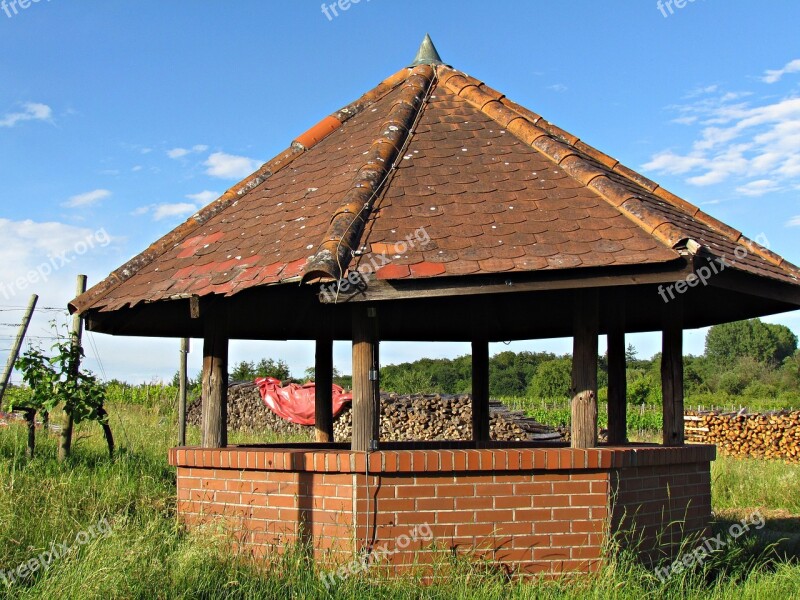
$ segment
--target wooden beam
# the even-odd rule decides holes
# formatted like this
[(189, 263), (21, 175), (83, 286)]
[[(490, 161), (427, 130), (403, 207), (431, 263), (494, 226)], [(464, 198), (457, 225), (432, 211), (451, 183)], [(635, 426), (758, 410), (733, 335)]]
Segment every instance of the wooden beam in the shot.
[(367, 451), (373, 449), (379, 438), (379, 382), (378, 378), (379, 368), (377, 314), (375, 307), (358, 306), (353, 309), (352, 324), (352, 355), (353, 396), (352, 409), (352, 435), (351, 450), (356, 451)]
[(328, 336), (319, 336), (316, 341), (315, 366), (315, 429), (317, 442), (326, 443), (334, 441), (332, 392), (333, 378), (333, 339)]
[(571, 447), (576, 448), (589, 448), (596, 447), (598, 443), (597, 416), (597, 379), (598, 357), (599, 313), (598, 293), (594, 290), (576, 291), (574, 319), (574, 342), (572, 380), (573, 396), (571, 406), (572, 425), (571, 430)]
[(472, 440), (482, 442), (490, 440), (489, 379), (489, 343), (487, 338), (482, 335), (473, 339), (472, 344)]
[(662, 384), (663, 418), (663, 445), (668, 446), (679, 446), (684, 444), (684, 388), (683, 349), (683, 305), (679, 298), (669, 303), (664, 314), (663, 341), (661, 369)]
[(205, 331), (203, 353), (202, 396), (202, 446), (208, 448), (223, 448), (227, 446), (227, 400), (228, 378), (228, 340), (226, 332), (224, 313), (217, 311), (207, 311), (204, 316), (205, 321), (204, 326)]
[(698, 286), (702, 285), (704, 280), (710, 285), (714, 287), (789, 304), (800, 307), (800, 285), (759, 276), (738, 270), (735, 266), (720, 270), (718, 262), (711, 266), (711, 261), (695, 256), (695, 271), (698, 275), (699, 282), (694, 284)]
[(678, 258), (673, 261), (657, 266), (611, 269), (607, 268), (597, 269), (592, 268), (582, 269), (578, 276), (573, 269), (566, 272), (551, 271), (528, 273), (513, 273), (502, 277), (492, 276), (473, 276), (411, 279), (391, 281), (371, 279), (366, 285), (350, 287), (348, 291), (333, 295), (322, 290), (318, 296), (321, 303), (359, 302), (488, 294), (503, 294), (519, 292), (584, 289), (652, 284), (671, 284), (678, 280), (686, 278), (693, 270), (692, 262), (683, 258)]
[(189, 338), (182, 338), (180, 346), (179, 365), (179, 384), (178, 407), (178, 426), (179, 424), (178, 446), (186, 446), (186, 421), (188, 376), (187, 378), (187, 365), (190, 342)]
[(627, 388), (626, 365), (625, 324), (625, 304), (623, 295), (613, 300), (609, 312), (608, 337), (608, 443), (614, 445), (625, 444), (627, 440)]

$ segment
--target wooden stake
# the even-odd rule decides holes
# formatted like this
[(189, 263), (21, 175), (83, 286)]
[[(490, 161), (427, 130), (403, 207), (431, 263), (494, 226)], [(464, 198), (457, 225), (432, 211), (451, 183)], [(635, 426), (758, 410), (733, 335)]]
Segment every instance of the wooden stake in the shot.
[(187, 361), (189, 349), (189, 338), (182, 338), (180, 348), (179, 379), (178, 419), (179, 435), (178, 446), (186, 446), (186, 416), (187, 394)]
[(482, 335), (472, 340), (472, 422), (473, 440), (477, 442), (490, 441), (489, 378), (489, 343), (487, 338)]
[(2, 401), (12, 372), (17, 359), (33, 313), (38, 299), (37, 295), (33, 294), (30, 299), (19, 327), (18, 331), (2, 376), (2, 380), (0, 390), (0, 406), (2, 406)]
[(325, 443), (334, 442), (332, 392), (333, 378), (333, 339), (324, 335), (316, 339), (315, 368), (315, 420), (316, 442)]
[(661, 368), (663, 401), (663, 445), (668, 446), (679, 446), (684, 444), (684, 409), (683, 328), (683, 308), (680, 299), (676, 299), (668, 304), (664, 319), (662, 358)]
[(355, 306), (353, 311), (352, 332), (353, 341), (352, 351), (353, 355), (352, 366), (353, 375), (352, 434), (351, 450), (356, 451), (366, 451), (372, 449), (379, 439), (379, 367), (377, 316), (376, 309), (372, 307)]
[[(71, 446), (74, 422), (73, 415), (69, 412), (65, 410), (62, 417), (62, 426), (60, 437), (58, 456), (58, 461), (63, 461), (67, 459), (71, 453)], [(81, 316), (76, 312), (73, 316), (71, 328), (73, 346), (81, 346), (82, 342), (83, 324)], [(78, 275), (76, 286), (76, 297), (86, 292), (87, 285), (87, 275)], [(75, 376), (80, 367), (80, 361), (77, 359), (74, 366)]]
[(607, 337), (608, 341), (608, 443), (612, 445), (627, 443), (627, 387), (626, 364), (625, 327), (625, 305), (623, 299), (618, 297), (611, 308), (609, 328)]
[(227, 401), (228, 379), (228, 341), (224, 320), (225, 314), (220, 311), (206, 311), (205, 316), (205, 328), (203, 353), (202, 398), (202, 446), (206, 448), (223, 448), (227, 446)]
[(596, 290), (584, 290), (577, 292), (574, 321), (574, 342), (572, 380), (573, 396), (571, 406), (572, 423), (571, 444), (572, 448), (589, 448), (596, 447), (598, 442), (597, 419), (597, 383), (599, 316), (598, 295)]

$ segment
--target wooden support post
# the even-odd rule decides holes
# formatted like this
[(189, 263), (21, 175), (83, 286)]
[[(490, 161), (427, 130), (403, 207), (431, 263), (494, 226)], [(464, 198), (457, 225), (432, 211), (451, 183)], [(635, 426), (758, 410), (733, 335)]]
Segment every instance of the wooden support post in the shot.
[(607, 339), (608, 339), (608, 444), (615, 445), (627, 443), (627, 392), (626, 363), (625, 328), (625, 305), (622, 297), (614, 300), (610, 309)]
[(379, 365), (377, 315), (375, 307), (355, 306), (353, 310), (352, 333), (353, 341), (352, 353), (353, 391), (352, 414), (352, 435), (351, 450), (356, 451), (366, 451), (372, 449), (371, 445), (379, 440)]
[(227, 446), (227, 400), (228, 378), (228, 340), (226, 330), (226, 314), (221, 311), (206, 311), (205, 316), (203, 358), (202, 391), (202, 446), (208, 448), (223, 448)]
[(37, 295), (33, 294), (30, 299), (21, 322), (7, 362), (3, 372), (0, 390), (0, 406), (2, 406), (2, 400), (6, 390), (12, 372), (17, 359), (25, 336), (38, 299)]
[(332, 393), (333, 377), (333, 341), (331, 337), (325, 336), (319, 336), (316, 341), (315, 366), (315, 420), (316, 442), (325, 443), (334, 442)]
[[(71, 446), (74, 423), (73, 415), (69, 411), (64, 411), (58, 451), (58, 461), (64, 461), (71, 453)], [(83, 324), (82, 319), (77, 312), (73, 315), (71, 327), (72, 339), (73, 345), (81, 346), (82, 342)], [(76, 297), (86, 292), (87, 284), (87, 275), (77, 275)], [(79, 360), (73, 366), (75, 376), (80, 367)]]
[(680, 299), (675, 299), (668, 304), (664, 318), (662, 360), (661, 368), (663, 401), (663, 445), (668, 446), (679, 446), (684, 444), (684, 380), (683, 357), (683, 306)]
[(489, 379), (489, 342), (485, 335), (481, 335), (474, 338), (472, 342), (472, 440), (478, 442), (490, 441)]
[(186, 446), (186, 416), (187, 394), (187, 361), (189, 349), (189, 338), (182, 338), (180, 347), (179, 378), (178, 420), (179, 432), (178, 446)]
[(596, 290), (583, 290), (577, 292), (574, 314), (574, 349), (573, 354), (571, 415), (572, 419), (571, 434), (571, 447), (576, 448), (589, 448), (596, 447), (598, 442), (597, 417), (597, 384), (599, 317), (598, 295)]

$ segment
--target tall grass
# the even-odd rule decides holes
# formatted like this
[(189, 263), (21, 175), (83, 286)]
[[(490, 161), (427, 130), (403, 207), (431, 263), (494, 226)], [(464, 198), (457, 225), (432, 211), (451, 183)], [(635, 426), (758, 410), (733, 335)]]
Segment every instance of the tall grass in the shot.
[[(110, 522), (111, 536), (97, 538), (7, 589), (0, 581), (0, 598), (130, 599), (248, 598), (424, 598), (429, 599), (484, 598), (546, 599), (555, 598), (683, 599), (688, 598), (793, 598), (800, 589), (800, 568), (790, 560), (775, 560), (747, 540), (729, 547), (706, 566), (662, 583), (649, 571), (622, 553), (596, 575), (552, 581), (508, 581), (500, 572), (463, 560), (445, 560), (438, 581), (425, 587), (417, 578), (387, 580), (376, 571), (348, 579), (327, 591), (316, 568), (298, 548), (255, 564), (231, 551), (226, 537), (213, 528), (185, 532), (175, 517), (175, 473), (166, 463), (166, 451), (175, 441), (175, 414), (156, 403), (149, 407), (129, 403), (108, 405), (120, 449), (115, 459), (108, 459), (99, 426), (89, 423), (78, 426), (74, 454), (67, 464), (56, 463), (56, 438), (39, 431), (36, 459), (24, 458), (25, 430), (18, 425), (0, 429), (0, 570), (7, 571), (42, 553), (53, 542), (70, 541), (105, 517)], [(747, 510), (754, 506), (800, 514), (800, 466), (720, 458), (714, 466), (714, 498), (719, 507)], [(256, 434), (239, 434), (239, 439), (249, 441), (278, 441)], [(190, 443), (197, 443), (198, 431), (189, 428)]]

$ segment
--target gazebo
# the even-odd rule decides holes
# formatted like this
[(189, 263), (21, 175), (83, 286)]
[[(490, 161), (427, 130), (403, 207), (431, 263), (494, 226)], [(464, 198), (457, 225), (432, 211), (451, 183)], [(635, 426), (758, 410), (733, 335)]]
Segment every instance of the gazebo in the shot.
[[(117, 335), (203, 338), (202, 447), (173, 448), (168, 459), (177, 469), (179, 516), (189, 525), (216, 519), (230, 527), (238, 545), (259, 557), (294, 541), (307, 541), (316, 556), (345, 560), (386, 546), (396, 567), (431, 560), (437, 550), (474, 551), (518, 574), (584, 572), (598, 568), (608, 536), (634, 533), (643, 559), (669, 556), (686, 536), (701, 534), (711, 521), (710, 470), (714, 446), (684, 446), (682, 330), (793, 310), (800, 306), (799, 269), (701, 210), (479, 81), (443, 63), (427, 36), (414, 62), (295, 139), (286, 150), (69, 304), (93, 331)], [(229, 446), (226, 431), (227, 356), (229, 339), (316, 341), (316, 444)], [(379, 438), (379, 341), (469, 341), (472, 345), (472, 436), (459, 442), (382, 442)], [(489, 431), (489, 342), (573, 336), (574, 342), (571, 444), (491, 441)], [(625, 333), (663, 331), (663, 444), (628, 443), (626, 429)], [(353, 441), (334, 441), (331, 398), (333, 340), (353, 340)], [(598, 444), (597, 408), (598, 335), (608, 335), (608, 443)]]

